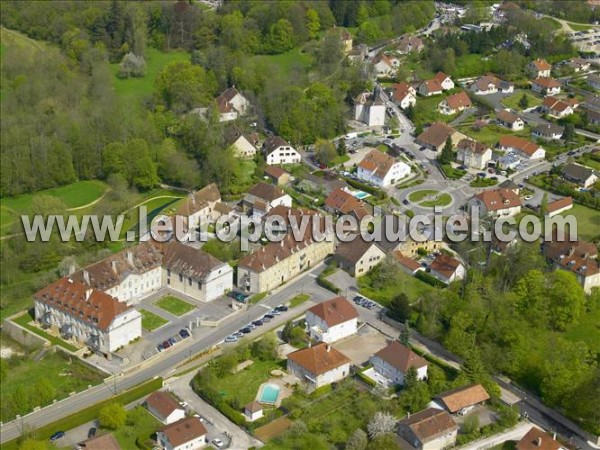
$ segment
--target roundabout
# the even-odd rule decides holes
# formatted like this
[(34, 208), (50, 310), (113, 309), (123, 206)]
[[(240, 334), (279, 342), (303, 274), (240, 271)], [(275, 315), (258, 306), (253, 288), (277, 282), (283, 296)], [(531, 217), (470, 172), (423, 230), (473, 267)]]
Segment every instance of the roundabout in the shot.
[(411, 192), (407, 197), (410, 202), (423, 208), (432, 208), (436, 206), (444, 207), (452, 204), (453, 198), (451, 194), (434, 189), (419, 189)]

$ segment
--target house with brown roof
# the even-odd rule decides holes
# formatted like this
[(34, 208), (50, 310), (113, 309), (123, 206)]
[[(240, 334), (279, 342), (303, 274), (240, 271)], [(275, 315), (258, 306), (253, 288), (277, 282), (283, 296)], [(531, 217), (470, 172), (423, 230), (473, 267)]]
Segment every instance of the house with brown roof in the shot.
[(385, 254), (377, 245), (375, 241), (367, 242), (359, 235), (350, 242), (341, 242), (336, 249), (335, 254), (335, 260), (340, 268), (347, 271), (351, 275), (357, 278), (366, 274), (373, 268), (385, 259)]
[(414, 87), (405, 82), (397, 83), (392, 86), (392, 97), (395, 103), (403, 109), (406, 109), (410, 106), (414, 106), (416, 103), (416, 91)]
[(259, 182), (250, 188), (244, 197), (241, 203), (242, 209), (249, 212), (253, 217), (260, 217), (267, 213), (273, 208), (279, 205), (291, 208), (292, 204), (292, 200), (291, 196), (287, 194), (279, 187), (273, 184), (263, 182)]
[(157, 432), (157, 440), (164, 450), (194, 450), (202, 448), (208, 444), (207, 437), (208, 432), (198, 417), (187, 417), (164, 427)]
[(419, 37), (407, 35), (402, 35), (396, 46), (396, 50), (401, 54), (408, 54), (414, 52), (420, 53), (425, 47), (423, 41)]
[(486, 95), (500, 92), (501, 93), (512, 93), (514, 90), (514, 84), (502, 80), (491, 73), (489, 73), (480, 77), (472, 84), (471, 89), (476, 95)]
[(574, 57), (576, 58), (572, 58), (566, 62), (566, 65), (572, 69), (577, 73), (580, 72), (584, 72), (589, 70), (591, 66), (590, 61), (579, 57)]
[(536, 427), (532, 425), (532, 428), (527, 432), (523, 438), (516, 443), (516, 450), (567, 450), (567, 448), (562, 445), (550, 435)]
[(527, 68), (533, 78), (546, 78), (550, 77), (550, 74), (552, 66), (543, 58), (539, 58), (527, 64)]
[(291, 178), (291, 174), (287, 171), (277, 166), (267, 166), (264, 170), (264, 176), (268, 177), (272, 183), (278, 186), (284, 185), (288, 183)]
[(543, 101), (541, 108), (542, 111), (554, 117), (558, 118), (562, 118), (569, 115), (574, 113), (574, 105), (567, 101), (563, 100), (557, 98), (552, 96), (547, 96)]
[[(325, 228), (323, 217), (315, 214), (308, 214), (301, 212), (298, 216), (294, 216), (294, 221), (298, 226), (288, 228), (288, 232), (279, 242), (275, 241), (263, 246), (240, 260), (238, 266), (238, 287), (245, 292), (268, 292), (323, 261), (328, 255), (333, 253), (335, 243), (332, 231)], [(302, 220), (308, 220), (307, 226), (302, 230), (300, 226)], [(317, 231), (313, 235), (313, 228)]]
[(217, 220), (219, 215), (215, 210), (215, 206), (221, 202), (221, 195), (218, 187), (214, 182), (199, 190), (190, 192), (186, 200), (184, 200), (175, 212), (175, 216), (181, 216), (186, 231), (192, 232), (197, 228)]
[(385, 110), (386, 112), (385, 101), (378, 87), (372, 92), (361, 92), (354, 100), (354, 120), (356, 120), (364, 123), (370, 127), (383, 126), (385, 123)]
[(434, 408), (428, 408), (407, 417), (398, 423), (398, 433), (401, 439), (402, 447), (417, 450), (440, 450), (454, 446), (456, 442), (458, 427), (456, 423), (446, 411)]
[(356, 334), (358, 322), (358, 313), (355, 307), (344, 297), (337, 297), (332, 299), (322, 302), (310, 308), (306, 313), (306, 321), (309, 332), (310, 338), (322, 342), (331, 343), (352, 335)]
[(394, 75), (396, 70), (399, 65), (398, 59), (386, 55), (382, 52), (377, 55), (373, 60), (372, 64), (375, 74), (378, 78), (387, 77)]
[(418, 87), (418, 92), (421, 96), (428, 97), (436, 95), (440, 95), (443, 93), (443, 89), (441, 85), (438, 81), (434, 79), (429, 79), (431, 80), (426, 80), (421, 83)]
[(575, 163), (569, 163), (563, 168), (562, 173), (563, 177), (567, 180), (577, 184), (581, 187), (588, 188), (596, 183), (599, 179), (599, 174), (592, 168)]
[(376, 372), (388, 380), (388, 385), (403, 385), (405, 376), (412, 367), (416, 372), (416, 378), (419, 380), (425, 380), (427, 376), (428, 363), (425, 359), (415, 353), (408, 347), (397, 341), (392, 341), (387, 346), (380, 350), (370, 358), (370, 362)]
[(430, 274), (441, 281), (447, 284), (457, 280), (460, 280), (464, 278), (466, 274), (465, 266), (456, 258), (443, 254), (438, 254), (429, 266)]
[(468, 203), (469, 209), (478, 208), (480, 216), (489, 215), (495, 217), (502, 217), (513, 216), (519, 213), (522, 205), (519, 197), (512, 189), (493, 189), (491, 190), (485, 190), (471, 198)]
[(539, 145), (529, 140), (516, 136), (508, 135), (504, 135), (500, 137), (498, 146), (501, 151), (514, 152), (523, 158), (531, 160), (534, 159), (543, 159), (545, 156), (545, 150)]
[(458, 162), (462, 163), (465, 166), (480, 170), (485, 169), (492, 158), (492, 151), (490, 147), (472, 139), (462, 139), (458, 144), (456, 148), (457, 152), (456, 156)]
[(225, 130), (224, 136), (226, 145), (231, 146), (234, 152), (235, 156), (245, 159), (253, 158), (256, 155), (259, 138), (258, 133), (244, 133), (236, 126), (231, 126)]
[(471, 100), (465, 91), (460, 92), (449, 96), (438, 104), (438, 109), (440, 113), (446, 115), (450, 115), (455, 114), (473, 106)]
[(598, 251), (597, 247), (594, 243), (579, 240), (574, 242), (570, 241), (559, 242), (559, 241), (546, 242), (543, 246), (543, 250), (546, 257), (549, 261), (553, 263), (555, 269), (567, 270), (575, 274), (579, 282), (587, 293), (591, 292), (591, 288), (600, 286), (600, 267), (598, 261)]
[(252, 422), (261, 418), (264, 416), (264, 410), (263, 405), (256, 401), (252, 401), (244, 407), (244, 415), (247, 421)]
[(560, 140), (564, 132), (564, 127), (554, 124), (550, 123), (546, 123), (537, 125), (532, 131), (532, 135), (534, 138), (548, 140)]
[(104, 434), (98, 435), (78, 443), (78, 446), (75, 448), (81, 448), (87, 450), (121, 450), (121, 447), (117, 440), (112, 433), (106, 433)]
[(440, 71), (440, 72), (436, 73), (436, 74), (433, 79), (437, 81), (441, 86), (443, 90), (449, 90), (454, 89), (455, 86), (453, 81), (450, 76)]
[(545, 215), (550, 218), (563, 212), (573, 208), (573, 201), (572, 197), (568, 196), (563, 198), (557, 199), (548, 203), (546, 210)]
[(358, 179), (379, 187), (386, 187), (396, 183), (403, 178), (407, 177), (411, 172), (411, 168), (406, 163), (399, 161), (388, 155), (376, 149), (372, 149), (358, 164), (357, 175)]
[(452, 139), (452, 144), (455, 145), (462, 139), (468, 138), (467, 136), (457, 131), (449, 125), (439, 122), (434, 123), (416, 138), (416, 143), (420, 145), (438, 152), (442, 150), (448, 138)]
[(267, 165), (297, 164), (301, 162), (301, 156), (294, 148), (294, 147), (282, 138), (278, 136), (270, 136), (263, 144), (263, 152)]
[(552, 78), (537, 78), (531, 81), (532, 91), (544, 95), (555, 95), (561, 93), (561, 84), (556, 80)]
[(160, 391), (156, 391), (149, 396), (144, 403), (148, 411), (161, 422), (166, 425), (171, 424), (186, 417), (185, 410), (168, 392)]
[(483, 403), (490, 399), (490, 396), (481, 384), (475, 384), (473, 385), (460, 387), (443, 393), (436, 396), (434, 400), (440, 407), (452, 414), (464, 415), (471, 411), (475, 406)]
[(287, 371), (306, 385), (308, 392), (323, 386), (339, 381), (347, 377), (350, 373), (350, 359), (327, 343), (321, 342), (313, 346), (290, 353), (287, 357)]
[(518, 131), (523, 129), (525, 124), (521, 118), (517, 115), (507, 110), (502, 109), (496, 113), (496, 122), (500, 125), (504, 127), (514, 131)]
[(392, 254), (394, 261), (397, 262), (401, 269), (405, 272), (410, 275), (415, 275), (417, 271), (424, 269), (415, 259), (405, 256), (401, 251), (395, 250)]
[(102, 291), (91, 287), (85, 283), (64, 277), (36, 292), (33, 297), (34, 303), (35, 319), (42, 327), (51, 329), (58, 333), (66, 340), (72, 340), (81, 345), (86, 345), (91, 349), (107, 355), (128, 344), (142, 335), (141, 314), (133, 308)]
[(216, 100), (220, 115), (220, 121), (223, 122), (237, 119), (239, 115), (244, 115), (249, 107), (249, 101), (234, 87), (230, 87), (224, 91), (221, 95), (218, 96)]
[(325, 210), (333, 214), (340, 215), (352, 215), (359, 221), (369, 214), (366, 204), (344, 189), (336, 189), (329, 194), (325, 200), (324, 204)]

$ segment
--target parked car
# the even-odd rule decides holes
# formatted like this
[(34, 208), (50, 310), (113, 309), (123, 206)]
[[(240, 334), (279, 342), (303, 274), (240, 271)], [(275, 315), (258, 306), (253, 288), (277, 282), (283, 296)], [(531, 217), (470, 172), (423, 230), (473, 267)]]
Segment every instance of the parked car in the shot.
[(479, 177), (484, 178), (486, 177), (486, 173), (485, 172), (481, 172), (476, 175)]
[(164, 341), (162, 344), (163, 348), (166, 349), (170, 348), (171, 346), (170, 342), (168, 341)]
[(158, 344), (157, 347), (158, 352), (160, 352), (164, 350), (163, 344)]
[(216, 446), (218, 448), (223, 448), (224, 446), (224, 444), (222, 440), (218, 438), (214, 438), (216, 439), (213, 439), (212, 444)]
[(88, 439), (94, 437), (96, 435), (97, 429), (98, 428), (93, 427), (89, 429), (88, 434)]
[(58, 431), (51, 435), (50, 439), (51, 441), (55, 441), (65, 436), (65, 432), (63, 431)]
[(261, 320), (256, 320), (251, 323), (256, 327), (261, 326), (265, 323)]
[(270, 313), (269, 313), (265, 315), (264, 315), (262, 320), (264, 321), (264, 319), (272, 320), (274, 317), (275, 316)]
[(230, 343), (237, 342), (238, 339), (239, 338), (234, 335), (229, 335), (231, 336), (227, 336), (224, 341), (227, 343)]
[(245, 327), (241, 329), (240, 332), (244, 334), (248, 334), (251, 333), (252, 329), (248, 327)]
[(570, 151), (566, 154), (569, 156), (572, 156), (576, 154), (576, 152), (574, 151)]
[(363, 300), (363, 297), (361, 296), (355, 296), (353, 299), (354, 302), (357, 303), (358, 303), (358, 302)]
[(176, 340), (174, 337), (170, 337), (169, 339), (168, 337), (168, 341), (171, 345), (175, 345), (177, 341)]
[(179, 331), (179, 335), (184, 339), (189, 337), (190, 335), (189, 331), (186, 329), (182, 329)]
[(281, 314), (280, 310), (274, 309), (269, 312), (270, 315), (277, 316)]
[(254, 323), (251, 323), (247, 324), (246, 328), (251, 329), (249, 330), (254, 330), (256, 329), (256, 325), (252, 324)]
[(284, 305), (278, 305), (275, 309), (281, 312), (285, 312), (288, 311), (288, 307)]

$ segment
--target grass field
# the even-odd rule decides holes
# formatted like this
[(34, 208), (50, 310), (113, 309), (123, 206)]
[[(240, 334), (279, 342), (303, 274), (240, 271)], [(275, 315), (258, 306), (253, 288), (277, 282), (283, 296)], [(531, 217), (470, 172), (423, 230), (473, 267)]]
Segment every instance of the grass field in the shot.
[(410, 299), (417, 299), (427, 292), (432, 292), (436, 289), (424, 282), (405, 273), (400, 270), (396, 271), (393, 278), (388, 280), (385, 284), (381, 285), (375, 281), (375, 277), (379, 268), (376, 267), (373, 271), (358, 279), (358, 284), (361, 294), (379, 302), (385, 306), (389, 305), (392, 298), (400, 292), (405, 292)]
[(423, 125), (427, 123), (440, 122), (450, 122), (460, 114), (446, 115), (439, 113), (438, 108), (439, 103), (449, 95), (446, 93), (443, 94), (425, 98), (420, 98), (416, 103), (413, 122), (417, 125)]
[(25, 328), (33, 333), (38, 335), (46, 339), (53, 345), (57, 345), (66, 349), (67, 350), (74, 352), (78, 350), (74, 345), (70, 344), (59, 338), (49, 334), (37, 327), (30, 324), (34, 321), (34, 317), (28, 312), (12, 320), (16, 323)]
[(474, 128), (467, 125), (458, 127), (459, 131), (472, 138), (490, 146), (495, 146), (498, 142), (501, 136), (506, 135), (515, 135), (530, 139), (530, 132), (528, 127), (526, 127), (522, 130), (516, 133), (504, 128), (502, 128), (496, 125), (487, 125), (479, 130), (472, 129)]
[(152, 331), (168, 323), (167, 320), (149, 311), (144, 309), (139, 310), (142, 316), (142, 327), (148, 331)]
[(562, 213), (561, 215), (574, 215), (577, 219), (578, 236), (582, 239), (590, 241), (600, 237), (600, 211), (578, 204), (574, 204), (573, 208)]
[(411, 202), (417, 202), (417, 203), (427, 197), (438, 193), (440, 191), (434, 190), (430, 190), (425, 189), (423, 190), (418, 190), (411, 193), (410, 193), (408, 197)]
[(456, 70), (451, 74), (453, 77), (462, 78), (466, 77), (479, 76), (492, 70), (492, 64), (491, 60), (483, 59), (481, 55), (477, 54), (465, 54), (456, 58)]
[(436, 198), (431, 200), (421, 202), (419, 205), (423, 207), (448, 206), (452, 201), (452, 196), (449, 194), (445, 193), (440, 195)]
[(511, 95), (506, 97), (502, 100), (502, 104), (506, 107), (519, 111), (523, 109), (519, 106), (519, 102), (525, 93), (528, 100), (528, 108), (529, 108), (541, 105), (542, 99), (536, 96), (527, 90), (523, 92), (517, 92)]
[(181, 316), (193, 310), (195, 306), (191, 304), (172, 296), (167, 296), (154, 303), (158, 307), (177, 316)]
[(300, 294), (293, 297), (290, 301), (290, 305), (288, 307), (293, 308), (301, 304), (310, 299), (311, 296), (308, 294)]
[(586, 343), (592, 352), (596, 353), (600, 352), (600, 309), (596, 308), (595, 310), (586, 313), (581, 317), (577, 323), (568, 327), (564, 335), (568, 339), (574, 341), (582, 341)]
[(253, 60), (263, 64), (269, 64), (275, 66), (279, 69), (280, 75), (288, 79), (295, 72), (304, 71), (308, 69), (312, 63), (312, 57), (307, 53), (302, 52), (298, 46), (288, 52), (276, 55), (258, 55), (253, 57)]
[(144, 77), (138, 78), (120, 79), (117, 75), (119, 71), (119, 64), (111, 64), (110, 68), (114, 78), (113, 86), (116, 94), (126, 103), (133, 104), (139, 107), (142, 107), (142, 100), (152, 94), (154, 90), (154, 82), (157, 76), (165, 66), (172, 62), (183, 61), (190, 60), (190, 54), (180, 51), (163, 52), (153, 48), (147, 48), (146, 53), (146, 73)]
[[(173, 213), (179, 203), (184, 198), (168, 191), (161, 191), (138, 206), (146, 206), (147, 217), (146, 221), (148, 226), (154, 218), (161, 213), (168, 214)], [(138, 232), (140, 219), (139, 214), (139, 207), (136, 207), (125, 213), (125, 218), (121, 230), (121, 238), (125, 237), (127, 231), (132, 230)]]
[(567, 23), (571, 29), (572, 28), (575, 31), (584, 31), (588, 30), (592, 28), (592, 25), (580, 24), (568, 22)]
[[(37, 361), (38, 352), (32, 350), (29, 354), (13, 357), (7, 363), (7, 370), (2, 379), (2, 395), (1, 420), (5, 422), (13, 419), (15, 414), (24, 414), (31, 411), (34, 406), (45, 406), (51, 403), (53, 398), (60, 399), (67, 397), (70, 392), (85, 390), (89, 385), (95, 385), (101, 382), (104, 377), (101, 373), (80, 362), (77, 358), (68, 357), (64, 353), (48, 351)], [(49, 398), (42, 398), (41, 394), (47, 395), (49, 389), (53, 390), (53, 395)]]
[(140, 442), (144, 442), (152, 439), (152, 435), (163, 425), (144, 408), (141, 405), (127, 412), (127, 424), (112, 433), (123, 449), (136, 448), (140, 446), (136, 444), (136, 440)]

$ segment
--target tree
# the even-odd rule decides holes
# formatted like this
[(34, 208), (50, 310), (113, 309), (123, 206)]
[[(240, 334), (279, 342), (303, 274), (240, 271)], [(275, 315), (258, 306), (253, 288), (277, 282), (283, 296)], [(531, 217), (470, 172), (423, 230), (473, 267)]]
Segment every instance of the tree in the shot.
[(275, 335), (271, 333), (265, 335), (259, 340), (252, 343), (251, 348), (251, 353), (253, 357), (263, 361), (275, 359), (277, 356), (277, 339)]
[(415, 109), (413, 103), (409, 103), (409, 105), (406, 109), (406, 115), (408, 119), (413, 120), (415, 116)]
[(347, 151), (347, 148), (345, 140), (343, 138), (338, 141), (337, 150), (337, 154), (340, 156), (346, 155)]
[(212, 100), (217, 87), (213, 72), (208, 72), (203, 68), (197, 65), (193, 65), (188, 61), (179, 61), (168, 64), (160, 73), (155, 80), (155, 89), (160, 99), (170, 108), (179, 113), (185, 112), (194, 107), (207, 104)]
[(406, 322), (410, 317), (411, 310), (410, 303), (408, 297), (405, 293), (400, 293), (393, 297), (390, 303), (388, 315), (395, 320), (402, 322)]
[(346, 443), (345, 450), (365, 450), (367, 446), (368, 442), (368, 438), (366, 432), (359, 428), (352, 434)]
[(522, 109), (526, 109), (529, 105), (529, 101), (528, 96), (524, 93), (520, 99), (518, 103), (519, 107)]
[(145, 71), (146, 65), (143, 56), (136, 56), (134, 53), (130, 52), (123, 57), (118, 74), (120, 78), (138, 77), (142, 77), (145, 75)]
[(399, 335), (399, 341), (404, 345), (408, 347), (410, 343), (410, 327), (408, 321), (406, 321), (404, 326), (401, 331)]
[(395, 418), (390, 414), (386, 412), (376, 412), (372, 419), (368, 424), (367, 428), (368, 434), (370, 439), (375, 439), (386, 434), (394, 432), (396, 424)]
[(294, 47), (294, 30), (292, 24), (286, 19), (279, 19), (275, 24), (271, 25), (268, 37), (268, 43), (267, 48), (268, 52), (277, 54), (286, 52)]
[(450, 137), (446, 140), (446, 141), (445, 145), (438, 159), (441, 165), (442, 164), (448, 164), (452, 162), (454, 158), (452, 141)]
[(567, 142), (570, 142), (574, 140), (575, 136), (575, 126), (573, 123), (569, 122), (565, 124), (565, 126), (563, 134), (561, 138)]
[(548, 194), (546, 191), (543, 195), (543, 197), (540, 204), (540, 213), (543, 217), (544, 216), (547, 214), (548, 202)]
[(402, 450), (402, 447), (398, 443), (396, 437), (394, 433), (390, 432), (380, 436), (372, 440), (369, 444), (367, 448), (369, 450)]
[(315, 142), (315, 156), (316, 160), (322, 164), (329, 166), (335, 159), (337, 155), (336, 149), (333, 143), (327, 140), (320, 139)]
[(480, 383), (484, 378), (488, 376), (487, 372), (482, 362), (480, 350), (476, 346), (472, 346), (471, 351), (467, 355), (464, 361), (463, 366), (463, 370), (466, 376), (470, 382), (475, 383)]
[(101, 427), (113, 430), (119, 429), (125, 425), (127, 417), (126, 411), (122, 405), (118, 403), (113, 402), (106, 405), (101, 408), (99, 412), (98, 418)]
[(308, 35), (310, 39), (315, 39), (318, 35), (318, 31), (320, 30), (321, 26), (318, 12), (311, 8), (306, 11), (306, 24), (308, 31)]
[(564, 331), (567, 326), (577, 321), (583, 312), (585, 303), (585, 294), (575, 275), (569, 271), (558, 270), (553, 272), (548, 276), (549, 280), (548, 298), (549, 302), (550, 323), (555, 330)]

